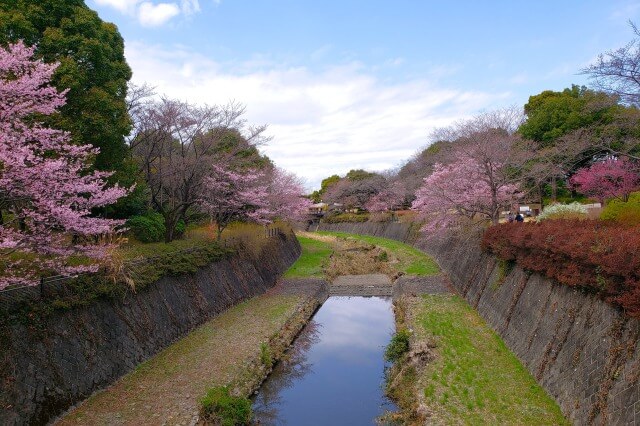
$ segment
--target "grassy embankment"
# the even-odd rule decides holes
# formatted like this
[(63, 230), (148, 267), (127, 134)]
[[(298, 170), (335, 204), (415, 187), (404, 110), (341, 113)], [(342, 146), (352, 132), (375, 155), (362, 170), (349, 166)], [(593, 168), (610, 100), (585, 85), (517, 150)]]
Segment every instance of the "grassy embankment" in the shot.
[(320, 278), (324, 277), (325, 271), (329, 258), (333, 251), (332, 245), (324, 241), (317, 240), (312, 238), (298, 235), (297, 237), (302, 247), (302, 253), (298, 260), (291, 266), (284, 276), (286, 278), (303, 278), (307, 277)]
[(413, 330), (412, 345), (423, 345), (431, 348), (430, 360), (426, 363), (413, 363), (403, 358), (404, 370), (389, 391), (405, 410), (404, 419), (407, 423), (426, 421), (435, 424), (466, 424), (553, 425), (568, 424), (554, 400), (547, 394), (504, 343), (501, 339), (463, 299), (456, 295), (426, 295), (421, 297), (404, 298), (396, 304), (396, 308), (404, 318), (402, 326)]
[(231, 308), (142, 364), (105, 391), (96, 394), (60, 421), (59, 425), (82, 424), (188, 424), (198, 411), (198, 400), (203, 397), (209, 388), (231, 384), (233, 388), (245, 379), (247, 366), (250, 360), (260, 359), (262, 343), (279, 331), (288, 317), (292, 315), (301, 301), (301, 296), (283, 295), (262, 295)]
[(395, 267), (397, 271), (402, 272), (408, 275), (422, 276), (433, 275), (439, 273), (439, 266), (431, 257), (409, 245), (393, 240), (377, 237), (338, 232), (320, 231), (318, 235), (331, 236), (348, 240), (352, 240), (377, 246), (392, 253), (398, 260), (399, 262)]

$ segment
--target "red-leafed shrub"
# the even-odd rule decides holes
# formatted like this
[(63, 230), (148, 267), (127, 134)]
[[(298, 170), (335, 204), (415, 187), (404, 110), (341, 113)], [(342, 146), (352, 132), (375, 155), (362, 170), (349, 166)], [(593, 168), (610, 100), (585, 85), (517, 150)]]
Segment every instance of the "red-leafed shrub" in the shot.
[(584, 288), (599, 294), (607, 301), (621, 307), (632, 317), (640, 318), (640, 227), (631, 227), (616, 223), (611, 223), (595, 220), (556, 220), (537, 223), (508, 223), (490, 227), (485, 231), (482, 241), (482, 248), (504, 260), (513, 261), (525, 269), (543, 274), (563, 284)]

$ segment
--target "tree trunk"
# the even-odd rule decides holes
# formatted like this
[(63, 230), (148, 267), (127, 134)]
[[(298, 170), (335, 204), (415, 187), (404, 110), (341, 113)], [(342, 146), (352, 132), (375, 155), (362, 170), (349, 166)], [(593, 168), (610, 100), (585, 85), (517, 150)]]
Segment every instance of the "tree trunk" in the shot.
[(551, 192), (552, 201), (555, 202), (557, 201), (557, 180), (555, 176), (553, 176), (551, 182), (551, 186), (552, 194)]
[(175, 233), (175, 227), (177, 222), (176, 218), (172, 215), (167, 215), (169, 216), (165, 216), (165, 226), (166, 230), (165, 233), (165, 243), (169, 243), (173, 241)]

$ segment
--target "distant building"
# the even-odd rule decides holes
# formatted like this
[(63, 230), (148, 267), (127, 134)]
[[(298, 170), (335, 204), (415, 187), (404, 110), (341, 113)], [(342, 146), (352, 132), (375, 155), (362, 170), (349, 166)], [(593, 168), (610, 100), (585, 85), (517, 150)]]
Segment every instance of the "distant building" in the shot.
[(328, 209), (328, 204), (321, 202), (320, 203), (312, 204), (309, 208), (309, 213), (317, 215), (323, 215)]
[(524, 216), (534, 217), (539, 215), (542, 211), (542, 205), (539, 203), (529, 203), (525, 204), (518, 204), (516, 213), (520, 213)]

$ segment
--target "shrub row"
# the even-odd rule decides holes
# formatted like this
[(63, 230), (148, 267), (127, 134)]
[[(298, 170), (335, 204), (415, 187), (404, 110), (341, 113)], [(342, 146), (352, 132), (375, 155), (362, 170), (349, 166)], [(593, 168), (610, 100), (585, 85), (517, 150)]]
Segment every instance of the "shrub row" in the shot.
[(514, 261), (525, 269), (543, 274), (565, 285), (583, 288), (598, 294), (608, 302), (623, 308), (627, 314), (640, 319), (640, 228), (627, 226), (619, 223), (594, 220), (555, 220), (538, 223), (509, 223), (492, 226), (485, 231), (482, 241), (482, 248), (505, 261)]
[(88, 305), (101, 298), (121, 299), (130, 291), (138, 291), (165, 276), (177, 276), (193, 273), (207, 264), (230, 257), (235, 251), (225, 248), (214, 242), (202, 241), (194, 244), (192, 248), (169, 250), (171, 246), (167, 245), (166, 250), (155, 256), (124, 261), (119, 271), (110, 271), (102, 270), (93, 274), (85, 274), (61, 283), (55, 288), (47, 289), (45, 298), (34, 300), (22, 300), (0, 309), (0, 330), (8, 324), (17, 323), (33, 324), (57, 310), (65, 310)]
[(326, 216), (322, 221), (326, 223), (334, 223), (355, 222), (367, 222), (369, 219), (369, 213), (340, 213), (342, 214), (332, 215)]
[[(134, 216), (127, 220), (126, 225), (130, 232), (139, 241), (145, 243), (159, 242), (163, 240), (166, 232), (166, 228), (164, 218), (160, 213), (154, 212), (149, 212), (144, 215)], [(177, 238), (183, 235), (186, 229), (185, 222), (181, 219), (175, 226), (174, 236)]]

